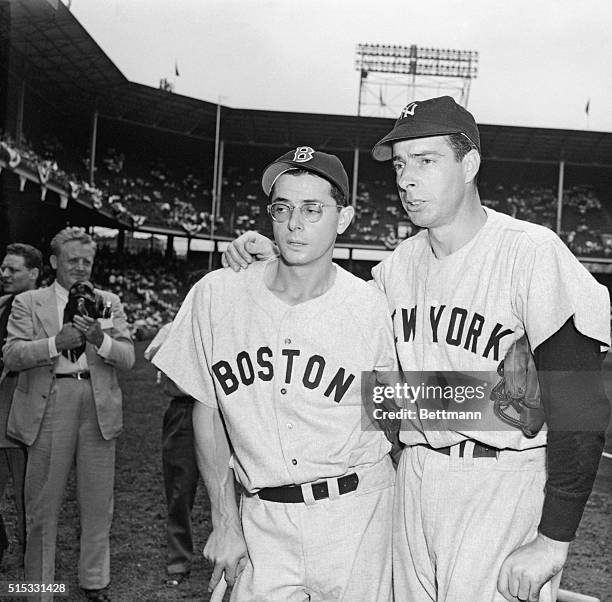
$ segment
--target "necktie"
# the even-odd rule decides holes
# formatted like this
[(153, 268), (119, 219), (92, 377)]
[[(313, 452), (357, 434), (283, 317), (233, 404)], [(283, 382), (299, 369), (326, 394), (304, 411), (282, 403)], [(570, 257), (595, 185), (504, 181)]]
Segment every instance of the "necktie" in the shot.
[(85, 343), (84, 343), (78, 347), (71, 349), (66, 349), (61, 352), (63, 356), (67, 358), (71, 363), (76, 363), (81, 355), (85, 352)]

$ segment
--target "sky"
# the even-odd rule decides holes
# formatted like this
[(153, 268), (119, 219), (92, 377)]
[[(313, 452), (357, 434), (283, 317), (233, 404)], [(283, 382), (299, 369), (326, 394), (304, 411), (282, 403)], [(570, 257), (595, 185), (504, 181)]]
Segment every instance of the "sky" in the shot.
[[(119, 69), (131, 81), (156, 87), (163, 76), (174, 84), (176, 93), (238, 108), (357, 115), (359, 75), (354, 66), (357, 43), (366, 43), (447, 48), (479, 51), (479, 74), (472, 82), (468, 106), (479, 123), (612, 132), (612, 0), (153, 0), (70, 0), (71, 11)], [(363, 114), (381, 114), (375, 106), (366, 106)], [(418, 95), (431, 96), (446, 92), (421, 90)], [(180, 75), (175, 77), (175, 63)]]

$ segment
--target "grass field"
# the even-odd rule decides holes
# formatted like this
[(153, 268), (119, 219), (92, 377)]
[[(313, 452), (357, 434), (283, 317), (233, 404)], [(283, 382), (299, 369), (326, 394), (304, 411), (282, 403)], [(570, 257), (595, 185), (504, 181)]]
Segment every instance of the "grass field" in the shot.
[[(161, 471), (161, 426), (167, 400), (155, 385), (155, 374), (151, 365), (142, 359), (143, 343), (137, 343), (137, 364), (131, 372), (122, 374), (125, 430), (118, 443), (117, 454), (115, 509), (111, 546), (112, 599), (122, 602), (145, 601), (209, 600), (206, 590), (210, 569), (200, 556), (194, 563), (191, 579), (174, 590), (163, 586), (165, 543), (165, 507)], [(595, 489), (588, 504), (576, 541), (572, 545), (569, 559), (561, 587), (604, 599), (612, 589), (612, 540), (610, 526), (612, 514), (612, 461), (604, 458)], [(67, 581), (71, 589), (69, 600), (85, 600), (77, 585), (78, 539), (79, 528), (74, 482), (70, 481), (60, 520), (56, 566), (56, 581)], [(197, 549), (202, 550), (210, 527), (209, 505), (203, 486), (199, 490), (194, 512), (194, 529)], [(5, 555), (0, 581), (21, 579), (17, 550), (11, 548)], [(12, 491), (8, 492), (1, 506), (10, 535), (14, 530)], [(606, 368), (608, 390), (612, 398), (612, 361), (608, 361)]]

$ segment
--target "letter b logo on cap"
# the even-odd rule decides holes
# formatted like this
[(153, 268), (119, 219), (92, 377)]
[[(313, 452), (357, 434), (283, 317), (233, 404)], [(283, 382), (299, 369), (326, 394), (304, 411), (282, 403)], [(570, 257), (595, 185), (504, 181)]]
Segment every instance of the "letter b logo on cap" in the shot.
[(294, 162), (306, 162), (311, 160), (315, 151), (310, 147), (304, 146), (302, 147), (298, 147), (295, 152), (293, 159)]

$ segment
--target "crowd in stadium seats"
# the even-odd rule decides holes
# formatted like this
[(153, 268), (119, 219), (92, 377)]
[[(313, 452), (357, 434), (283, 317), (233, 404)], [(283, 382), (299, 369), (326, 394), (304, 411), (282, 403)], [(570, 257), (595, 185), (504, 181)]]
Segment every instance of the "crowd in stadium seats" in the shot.
[[(82, 178), (89, 164), (81, 160), (81, 177), (74, 171), (63, 170), (61, 145), (55, 141), (43, 144), (36, 150), (26, 143), (18, 145), (6, 136), (0, 135), (0, 157), (12, 168), (24, 166), (42, 183), (49, 180), (64, 188), (68, 195), (85, 195), (94, 207), (105, 207), (118, 216), (126, 216), (128, 225), (137, 227), (145, 222), (179, 228), (188, 233), (210, 234), (211, 225), (211, 194), (204, 177), (196, 177), (197, 171), (187, 165), (180, 169), (168, 165), (158, 158), (154, 162), (130, 160), (121, 150), (109, 148), (101, 155), (96, 173), (96, 187), (89, 186)], [(185, 262), (165, 260), (160, 253), (116, 254), (101, 246), (93, 272), (96, 284), (121, 296), (136, 338), (146, 338), (176, 314), (182, 295), (181, 284), (185, 279)], [(393, 248), (417, 231), (403, 212), (392, 180), (364, 172), (364, 181), (358, 183), (355, 221), (339, 241), (349, 244)], [(567, 185), (563, 197), (561, 238), (577, 256), (612, 258), (612, 213), (608, 207), (608, 189), (590, 184)], [(270, 225), (265, 209), (266, 202), (260, 187), (260, 167), (227, 165), (223, 171), (221, 212), (215, 223), (215, 234), (231, 238), (253, 228), (270, 234)], [(514, 183), (509, 169), (504, 182), (480, 180), (479, 186), (484, 204), (501, 212), (554, 229), (557, 221), (557, 193), (555, 187), (534, 183)], [(43, 281), (50, 282), (52, 276), (48, 273)]]
[[(345, 235), (344, 240), (348, 240), (357, 244), (362, 243), (373, 245), (384, 245), (391, 250), (400, 243), (402, 239), (410, 236), (417, 231), (410, 223), (397, 199), (397, 194), (393, 185), (385, 180), (375, 180), (367, 185), (363, 182), (359, 182), (356, 197), (356, 209), (354, 222)], [(403, 224), (403, 229), (399, 232), (398, 222)]]
[[(209, 233), (211, 228), (211, 197), (209, 188), (188, 169), (176, 173), (159, 158), (150, 166), (136, 165), (129, 170), (125, 166), (125, 155), (109, 147), (97, 173), (96, 184), (107, 193), (108, 202), (115, 211), (128, 210), (150, 223), (183, 229), (187, 234)], [(222, 231), (224, 227), (223, 219), (216, 219), (215, 231)]]
[[(608, 257), (612, 256), (612, 238), (608, 233), (612, 233), (612, 216), (605, 210), (594, 189), (585, 185), (575, 185), (565, 190), (563, 196), (561, 237), (571, 250), (578, 256), (591, 256)], [(557, 192), (550, 187), (534, 185), (530, 186), (521, 186), (515, 185), (508, 189), (498, 184), (493, 189), (481, 184), (481, 191), (484, 191), (483, 204), (518, 218), (543, 225), (554, 230), (557, 218)]]
[(562, 233), (562, 237), (570, 249), (578, 256), (589, 256), (612, 257), (612, 240), (610, 223), (611, 219), (609, 211), (605, 209), (594, 190), (586, 186), (575, 186), (565, 193), (563, 201), (564, 229)]
[[(9, 162), (26, 164), (41, 178), (52, 178), (72, 195), (89, 198), (94, 208), (107, 210), (127, 225), (137, 228), (147, 223), (180, 229), (190, 235), (212, 233), (212, 202), (209, 183), (196, 176), (196, 170), (187, 164), (181, 168), (170, 167), (159, 157), (152, 161), (129, 159), (121, 149), (108, 148), (101, 154), (96, 171), (96, 186), (92, 187), (83, 180), (84, 170), (80, 175), (61, 169), (56, 158), (62, 154), (61, 145), (56, 141), (43, 143), (38, 152), (25, 142), (18, 146), (8, 137), (0, 136), (4, 156)], [(356, 214), (353, 225), (339, 240), (345, 243), (392, 248), (417, 230), (410, 223), (398, 202), (394, 184), (389, 180), (368, 176), (358, 184)], [(577, 256), (612, 257), (612, 218), (602, 204), (599, 194), (591, 185), (571, 185), (564, 192), (561, 237)], [(260, 170), (250, 166), (226, 166), (222, 180), (222, 199), (214, 225), (215, 235), (230, 238), (250, 229), (255, 229), (269, 233), (270, 227), (265, 209), (266, 201), (260, 187)], [(505, 183), (480, 181), (479, 185), (484, 204), (513, 216), (555, 229), (557, 217), (557, 194), (553, 187), (536, 184), (512, 183), (512, 174), (508, 170)], [(83, 170), (90, 167), (86, 158), (82, 163)]]
[(101, 247), (97, 253), (93, 276), (95, 283), (105, 290), (110, 290), (120, 296), (134, 334), (138, 338), (145, 338), (157, 331), (159, 327), (173, 318), (180, 304), (182, 287), (185, 280), (183, 262), (164, 259), (160, 254), (141, 253), (132, 255), (114, 253), (105, 247)]
[(221, 213), (227, 227), (226, 231), (228, 235), (234, 237), (248, 230), (270, 231), (266, 210), (266, 200), (261, 189), (260, 178), (261, 174), (253, 166), (245, 169), (229, 166), (222, 180), (222, 198)]
[[(56, 185), (65, 192), (65, 198), (80, 199), (95, 209), (99, 210), (108, 207), (107, 195), (100, 189), (91, 185), (84, 179), (85, 175), (77, 173), (57, 159), (62, 152), (61, 144), (55, 139), (43, 141), (36, 150), (24, 139), (18, 144), (8, 135), (0, 132), (0, 156), (12, 169), (21, 168), (26, 175), (21, 185), (22, 191), (26, 179), (32, 179), (40, 184), (42, 193), (41, 198), (45, 198), (44, 185), (49, 182)], [(124, 217), (123, 221), (128, 226), (134, 225), (131, 213), (124, 209), (124, 216), (116, 212), (116, 218)]]
[(535, 185), (529, 186), (513, 185), (509, 187), (499, 184), (489, 187), (481, 182), (480, 189), (483, 204), (496, 210), (524, 220), (543, 225), (554, 230), (556, 221), (557, 201), (555, 193), (551, 188)]

